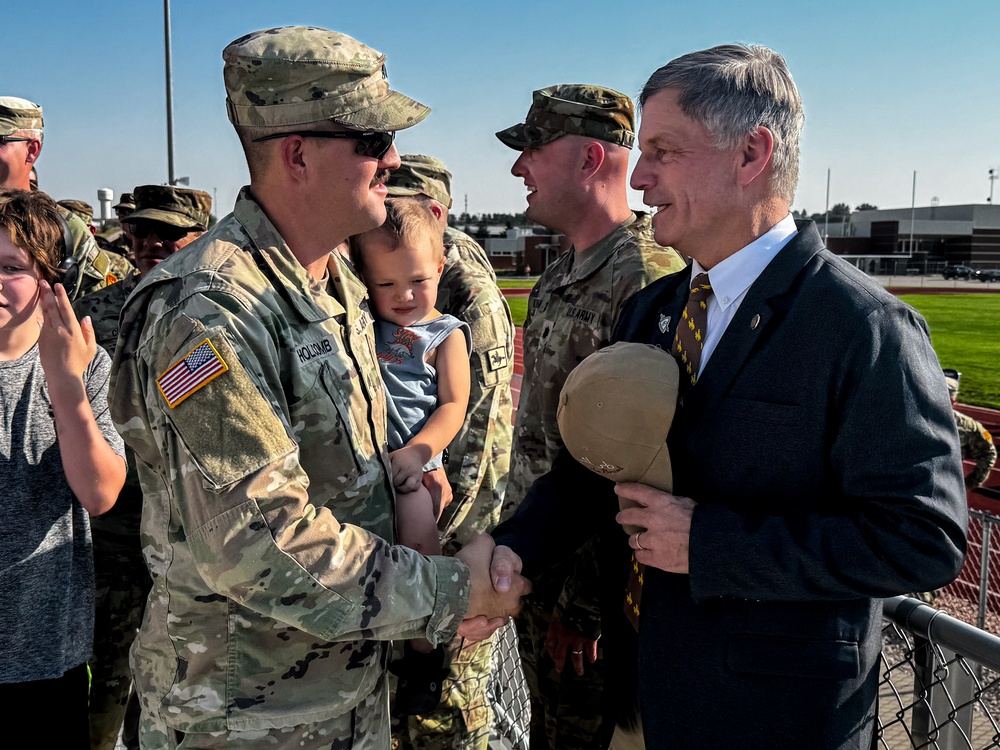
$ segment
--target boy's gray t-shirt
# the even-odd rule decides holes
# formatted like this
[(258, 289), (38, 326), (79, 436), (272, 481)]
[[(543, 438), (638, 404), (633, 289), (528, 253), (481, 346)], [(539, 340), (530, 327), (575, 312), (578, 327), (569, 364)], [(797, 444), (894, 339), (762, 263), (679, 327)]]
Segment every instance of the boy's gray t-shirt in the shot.
[[(91, 658), (94, 610), (94, 576), (88, 514), (70, 490), (62, 465), (50, 400), (36, 346), (18, 360), (0, 362), (0, 513), (4, 522), (0, 542), (0, 684), (56, 678)], [(112, 361), (101, 347), (83, 375), (87, 394), (98, 425), (106, 440), (118, 454), (124, 456), (124, 446), (112, 423), (106, 402)]]

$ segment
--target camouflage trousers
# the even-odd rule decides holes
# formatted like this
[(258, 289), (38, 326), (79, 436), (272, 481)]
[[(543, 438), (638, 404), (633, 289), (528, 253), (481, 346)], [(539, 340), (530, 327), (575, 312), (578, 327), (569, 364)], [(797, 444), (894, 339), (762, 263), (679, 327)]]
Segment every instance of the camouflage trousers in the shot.
[(394, 723), (394, 737), (400, 750), (487, 750), (492, 717), (486, 695), (490, 669), (492, 643), (490, 639), (476, 643), (467, 642), (462, 638), (458, 637), (451, 642), (446, 650), (445, 666), (450, 670), (443, 683), (441, 703), (432, 713), (420, 716), (403, 717)]
[[(372, 693), (350, 712), (327, 720), (285, 728), (252, 730), (236, 730), (208, 733), (186, 733), (171, 729), (161, 716), (147, 712), (144, 707), (140, 724), (140, 742), (143, 750), (207, 750), (221, 748), (228, 750), (371, 750), (390, 750), (390, 740), (387, 681), (383, 674)], [(331, 675), (330, 690), (336, 690), (336, 675)]]
[(547, 632), (554, 608), (525, 600), (520, 616), (516, 620), (523, 671), (531, 698), (530, 746), (533, 750), (602, 750), (605, 744), (601, 741), (603, 677), (603, 661), (599, 650), (597, 663), (585, 662), (585, 674), (579, 677), (569, 663), (560, 675), (545, 647)]
[[(91, 674), (90, 707), (91, 750), (113, 750), (124, 719), (131, 686), (131, 674), (129, 664), (129, 650), (135, 638), (151, 582), (142, 557), (137, 538), (125, 538), (97, 532), (94, 537), (95, 595), (94, 653), (89, 663)], [(134, 736), (127, 745), (137, 748)]]

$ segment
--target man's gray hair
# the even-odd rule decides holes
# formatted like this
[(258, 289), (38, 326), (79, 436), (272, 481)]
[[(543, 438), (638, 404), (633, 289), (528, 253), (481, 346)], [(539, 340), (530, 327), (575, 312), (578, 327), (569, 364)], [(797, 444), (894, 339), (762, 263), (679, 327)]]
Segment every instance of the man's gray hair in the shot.
[(27, 138), (37, 140), (41, 143), (43, 143), (44, 137), (43, 129), (33, 128), (23, 128), (12, 132), (11, 136)]
[(673, 60), (653, 73), (645, 85), (638, 99), (640, 110), (650, 98), (661, 90), (671, 88), (680, 90), (679, 105), (684, 114), (706, 127), (717, 149), (735, 148), (746, 135), (761, 127), (766, 127), (774, 138), (772, 190), (791, 204), (798, 181), (800, 135), (804, 120), (801, 98), (783, 57), (764, 46), (731, 44), (687, 54)]

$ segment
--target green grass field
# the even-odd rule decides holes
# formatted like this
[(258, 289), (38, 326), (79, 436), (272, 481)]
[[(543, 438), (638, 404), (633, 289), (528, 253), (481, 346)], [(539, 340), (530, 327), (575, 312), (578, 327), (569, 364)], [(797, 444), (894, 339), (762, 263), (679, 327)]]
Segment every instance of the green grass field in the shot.
[(926, 319), (930, 328), (932, 343), (943, 367), (955, 368), (962, 373), (959, 401), (967, 404), (1000, 409), (1000, 295), (986, 294), (924, 294), (920, 295), (902, 295), (900, 298), (918, 310)]
[(522, 297), (507, 297), (506, 299), (511, 311), (513, 321), (516, 326), (522, 326), (526, 318), (528, 299), (527, 295)]

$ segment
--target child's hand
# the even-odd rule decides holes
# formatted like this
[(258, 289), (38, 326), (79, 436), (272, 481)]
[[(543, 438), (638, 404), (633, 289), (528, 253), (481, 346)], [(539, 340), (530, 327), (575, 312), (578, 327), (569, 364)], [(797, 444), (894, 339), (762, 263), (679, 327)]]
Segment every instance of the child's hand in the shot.
[(397, 490), (404, 492), (411, 492), (417, 489), (421, 484), (423, 476), (423, 464), (419, 451), (412, 447), (407, 446), (390, 453), (390, 457), (393, 474), (393, 483)]
[(44, 321), (39, 321), (40, 331), (38, 344), (41, 363), (50, 388), (80, 381), (86, 369), (96, 354), (97, 345), (92, 324), (88, 316), (81, 325), (78, 321), (62, 284), (56, 284), (54, 289), (44, 280), (38, 284)]

